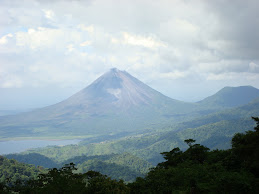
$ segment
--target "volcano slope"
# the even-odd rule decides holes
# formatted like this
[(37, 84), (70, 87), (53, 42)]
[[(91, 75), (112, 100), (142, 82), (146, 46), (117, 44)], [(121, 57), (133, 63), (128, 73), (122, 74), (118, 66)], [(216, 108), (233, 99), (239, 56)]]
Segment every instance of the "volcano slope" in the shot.
[(125, 71), (121, 71), (114, 68), (101, 76), (87, 87), (63, 101), (54, 105), (28, 112), (10, 116), (4, 116), (0, 117), (0, 139), (13, 138), (54, 138), (58, 139), (65, 138), (92, 138), (95, 142), (94, 138), (98, 138), (107, 139), (139, 134), (149, 133), (154, 130), (175, 125), (181, 122), (195, 119), (208, 114), (237, 106), (243, 105), (259, 96), (259, 90), (250, 86), (234, 87), (230, 87), (224, 88), (214, 95), (203, 100), (197, 103), (188, 103), (172, 99), (160, 93), (137, 79)]
[(24, 137), (86, 137), (100, 135), (108, 135), (134, 133), (138, 133), (144, 130), (148, 130), (166, 123), (179, 121), (196, 115), (199, 105), (194, 103), (187, 103), (172, 99), (167, 97), (143, 83), (125, 71), (121, 71), (114, 68), (104, 74), (87, 87), (65, 100), (57, 104), (29, 112), (16, 115), (0, 117), (0, 138)]

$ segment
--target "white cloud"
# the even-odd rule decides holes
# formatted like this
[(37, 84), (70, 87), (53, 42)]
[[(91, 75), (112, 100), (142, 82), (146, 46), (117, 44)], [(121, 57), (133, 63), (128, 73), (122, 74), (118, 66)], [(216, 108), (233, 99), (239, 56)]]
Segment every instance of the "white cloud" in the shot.
[(46, 18), (50, 20), (54, 20), (55, 16), (54, 12), (51, 10), (47, 10), (43, 9), (42, 11), (44, 12)]
[(79, 45), (82, 40), (83, 34), (80, 32), (65, 28), (55, 29), (49, 28), (39, 27), (36, 29), (30, 29), (29, 28), (27, 32), (18, 32), (14, 35), (16, 35), (16, 45), (19, 46), (23, 46), (27, 48), (34, 49), (40, 49), (44, 48), (51, 49), (65, 49), (69, 43), (74, 43)]
[(176, 28), (180, 29), (179, 28), (184, 32), (190, 33), (194, 34), (192, 33), (197, 33), (197, 32), (199, 29), (199, 27), (189, 22), (189, 21), (177, 18), (175, 21), (176, 26), (174, 27)]
[[(234, 81), (238, 80), (240, 81), (244, 81), (244, 83), (246, 83), (245, 81), (258, 81), (259, 77), (259, 74), (246, 72), (239, 73), (233, 72), (227, 72), (229, 73), (215, 74), (208, 74), (207, 78), (206, 78), (207, 80), (222, 81), (222, 80), (227, 81)], [(243, 84), (245, 85), (247, 84)]]
[(253, 62), (250, 62), (249, 65), (249, 69), (250, 71), (255, 73), (259, 73), (259, 65)]
[[(171, 0), (151, 1), (143, 0), (134, 2), (127, 0), (119, 3), (115, 0), (75, 1), (50, 1), (15, 1), (2, 0), (0, 4), (0, 63), (2, 68), (7, 76), (1, 76), (0, 87), (25, 86), (39, 86), (44, 85), (69, 86), (89, 83), (100, 74), (112, 67), (116, 67), (128, 71), (147, 83), (166, 88), (170, 88), (172, 84), (190, 84), (190, 87), (199, 82), (205, 85), (214, 80), (220, 80), (222, 87), (231, 80), (237, 84), (253, 85), (259, 87), (259, 83), (254, 81), (259, 73), (258, 60), (259, 30), (258, 19), (257, 2), (252, 0), (248, 2), (207, 1), (205, 0), (191, 1)], [(239, 9), (245, 6), (247, 9)], [(250, 78), (242, 78), (246, 76)]]
[(12, 38), (14, 36), (10, 33), (0, 38), (0, 46), (2, 44), (3, 45), (8, 43), (8, 38)]
[(174, 71), (175, 72), (162, 73), (160, 74), (160, 78), (172, 79), (176, 79), (183, 78), (185, 77), (187, 73), (186, 72)]
[(67, 45), (66, 47), (69, 53), (70, 52), (71, 52), (75, 50), (74, 45), (72, 44)]
[(0, 81), (0, 87), (3, 88), (19, 88), (23, 86), (23, 82), (21, 78), (17, 76), (6, 74), (2, 74), (0, 73), (1, 76)]
[[(156, 40), (154, 40), (156, 39), (150, 36), (147, 36), (133, 35), (127, 32), (124, 32), (123, 34), (123, 38), (122, 43), (131, 45), (140, 46), (146, 47), (151, 49), (155, 49), (159, 47), (166, 47), (166, 44), (161, 42), (162, 41)], [(114, 42), (114, 39), (112, 39), (112, 42), (115, 43), (116, 43), (116, 41)]]
[(83, 31), (86, 31), (90, 33), (94, 33), (94, 29), (93, 25), (87, 26), (84, 24), (79, 24), (77, 27)]
[(242, 72), (248, 72), (249, 70), (249, 65), (247, 61), (233, 60), (219, 60), (221, 61), (213, 62), (203, 63), (199, 63), (197, 66), (197, 70), (201, 72), (204, 72), (216, 74), (221, 74), (229, 72), (241, 73)]
[(43, 47), (53, 47), (59, 38), (64, 37), (63, 33), (61, 30), (55, 29), (51, 29), (40, 27), (37, 29), (28, 29), (28, 31), (26, 32), (17, 32), (16, 35), (16, 42), (17, 46), (24, 46), (33, 49), (35, 49)]
[(92, 41), (87, 41), (83, 42), (79, 45), (83, 47), (88, 46), (92, 44)]

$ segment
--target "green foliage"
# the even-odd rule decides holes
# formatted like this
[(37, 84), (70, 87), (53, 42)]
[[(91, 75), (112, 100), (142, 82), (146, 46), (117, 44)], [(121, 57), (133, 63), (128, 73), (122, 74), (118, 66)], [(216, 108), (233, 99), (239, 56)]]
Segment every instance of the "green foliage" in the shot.
[(79, 173), (73, 173), (77, 170), (74, 164), (70, 163), (59, 169), (55, 168), (51, 169), (48, 173), (43, 174), (39, 174), (38, 178), (29, 180), (29, 181), (17, 183), (11, 187), (2, 188), (2, 191), (18, 192), (20, 193), (33, 194), (35, 193), (40, 194), (51, 193), (55, 194), (66, 193), (75, 193), (79, 194), (88, 193), (90, 194), (95, 193), (128, 193), (128, 188), (122, 180), (118, 181), (112, 179), (98, 172), (93, 171), (89, 171), (83, 174)]
[(256, 121), (257, 125), (254, 129), (256, 131), (248, 131), (244, 134), (239, 133), (234, 136), (232, 140), (233, 154), (235, 154), (239, 159), (243, 161), (242, 163), (242, 167), (248, 170), (254, 174), (255, 176), (259, 177), (259, 150), (258, 146), (259, 138), (259, 118), (252, 118)]
[(96, 160), (89, 160), (91, 161), (87, 161), (79, 165), (77, 165), (78, 167), (78, 172), (86, 172), (90, 170), (96, 171), (101, 173), (107, 175), (113, 179), (122, 180), (123, 180), (127, 182), (133, 182), (136, 178), (137, 177), (144, 177), (145, 174), (142, 174), (138, 172), (133, 170), (126, 166), (120, 165), (113, 163), (108, 163)]
[(182, 152), (179, 148), (175, 148), (169, 152), (162, 153), (166, 161), (158, 164), (156, 168), (152, 169), (145, 178), (137, 178), (134, 183), (129, 184), (132, 193), (258, 193), (259, 189), (258, 185), (259, 171), (259, 148), (258, 150), (259, 134), (258, 128), (259, 124), (259, 118), (252, 118), (258, 123), (254, 131), (249, 131), (244, 134), (236, 134), (232, 140), (232, 148), (228, 150), (215, 150), (211, 151), (206, 147), (199, 144), (192, 144), (196, 141), (189, 139), (184, 141), (190, 146), (186, 151)]
[[(133, 182), (127, 185), (121, 180), (115, 180), (100, 173), (92, 170), (85, 173), (77, 173), (74, 163), (71, 163), (59, 169), (55, 168), (51, 169), (48, 173), (40, 174), (37, 179), (24, 182), (17, 180), (12, 187), (5, 184), (0, 184), (0, 189), (4, 192), (35, 193), (129, 193), (227, 193), (259, 193), (259, 157), (259, 150), (257, 145), (259, 141), (259, 118), (253, 118), (257, 124), (254, 131), (248, 131), (244, 134), (238, 133), (232, 139), (232, 148), (228, 150), (214, 150), (210, 151), (209, 148), (199, 144), (195, 144), (195, 140), (191, 139), (184, 140), (188, 147), (185, 151), (181, 151), (178, 147), (168, 152), (162, 152), (165, 161), (160, 163), (154, 168), (144, 177), (139, 177)], [(126, 156), (125, 161), (121, 160), (122, 164), (131, 157), (126, 154), (123, 156), (118, 155), (110, 156), (100, 156), (113, 163), (101, 162), (95, 159), (89, 161), (88, 166), (92, 161), (96, 168), (108, 168), (113, 171), (116, 159)], [(84, 163), (84, 159), (79, 157), (77, 159), (82, 166)], [(123, 169), (120, 169), (123, 173)], [(14, 162), (14, 160), (9, 161)]]
[(104, 193), (102, 194), (109, 193), (122, 194), (129, 193), (129, 189), (124, 183), (122, 180), (117, 181), (110, 178), (97, 172), (93, 171), (90, 171), (84, 174), (87, 175), (87, 186), (86, 193), (91, 193), (89, 194), (96, 193)]
[[(183, 150), (189, 148), (183, 141), (190, 138), (195, 139), (197, 143), (205, 146), (211, 149), (229, 149), (231, 146), (231, 138), (238, 132), (242, 133), (250, 129), (255, 125), (248, 115), (259, 115), (259, 98), (248, 104), (237, 108), (231, 109), (201, 117), (175, 125), (171, 126), (157, 128), (157, 131), (147, 130), (144, 135), (142, 132), (138, 135), (134, 135), (126, 137), (119, 136), (119, 139), (105, 141), (101, 138), (101, 142), (96, 138), (93, 139), (89, 138), (78, 145), (71, 145), (60, 147), (52, 147), (37, 149), (29, 151), (31, 153), (38, 153), (47, 157), (53, 160), (57, 163), (62, 163), (62, 162), (75, 157), (84, 155), (91, 156), (102, 155), (119, 154), (127, 152), (137, 156), (155, 165), (163, 161), (163, 157), (159, 153), (178, 147)], [(90, 143), (92, 139), (94, 143)]]
[[(31, 189), (29, 189), (31, 193), (37, 192), (38, 193), (49, 193), (47, 192), (56, 193), (84, 193), (82, 192), (85, 188), (84, 176), (80, 174), (74, 174), (73, 171), (76, 170), (75, 165), (72, 163), (68, 165), (66, 165), (60, 169), (55, 168), (51, 169), (48, 173), (44, 174), (40, 174), (36, 180), (31, 180), (27, 186)], [(25, 188), (26, 192), (29, 188)]]
[(10, 186), (10, 185), (14, 185), (15, 182), (20, 181), (25, 181), (30, 179), (31, 178), (36, 178), (39, 173), (42, 173), (47, 172), (46, 170), (41, 167), (37, 167), (37, 169), (35, 166), (21, 163), (13, 159), (8, 159), (4, 157), (0, 156), (0, 183), (5, 183)]
[(115, 154), (95, 156), (80, 156), (73, 158), (69, 159), (63, 163), (67, 163), (71, 161), (72, 161), (77, 164), (76, 168), (78, 168), (77, 172), (84, 173), (90, 170), (97, 171), (110, 177), (117, 180), (121, 179), (127, 182), (133, 182), (138, 176), (141, 177), (148, 173), (150, 168), (153, 167), (151, 164), (131, 154), (127, 153), (122, 153), (124, 154)]
[(41, 166), (45, 168), (52, 168), (58, 166), (58, 164), (49, 158), (40, 154), (36, 153), (31, 153), (27, 154), (9, 154), (4, 156), (9, 159), (14, 159), (22, 163), (32, 164), (36, 166)]
[(27, 154), (11, 154), (6, 156), (9, 158), (13, 158), (25, 163), (32, 164), (36, 165), (36, 166), (40, 165), (48, 168), (53, 167), (57, 168), (71, 162), (75, 163), (77, 168), (78, 168), (77, 173), (84, 173), (90, 170), (97, 171), (110, 177), (117, 180), (121, 179), (127, 182), (133, 182), (138, 176), (141, 177), (145, 176), (149, 171), (150, 168), (153, 167), (150, 163), (133, 155), (128, 153), (93, 156), (79, 156), (63, 161), (60, 163), (55, 163), (47, 157), (36, 153), (31, 153)]

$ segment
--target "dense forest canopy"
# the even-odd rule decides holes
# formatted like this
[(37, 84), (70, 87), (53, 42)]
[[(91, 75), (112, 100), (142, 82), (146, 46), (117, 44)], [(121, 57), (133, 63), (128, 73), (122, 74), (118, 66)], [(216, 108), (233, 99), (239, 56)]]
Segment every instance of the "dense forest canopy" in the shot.
[[(54, 168), (45, 173), (40, 173), (36, 179), (21, 181), (17, 181), (12, 185), (2, 181), (0, 189), (2, 193), (9, 193), (13, 191), (24, 193), (117, 193), (259, 193), (259, 151), (258, 147), (259, 137), (259, 118), (253, 117), (257, 124), (253, 131), (248, 131), (244, 133), (237, 133), (232, 139), (232, 148), (227, 150), (214, 150), (210, 151), (207, 147), (195, 143), (195, 140), (191, 139), (184, 140), (189, 148), (182, 152), (179, 148), (175, 148), (168, 152), (162, 152), (165, 161), (160, 163), (154, 168), (143, 178), (139, 177), (132, 183), (126, 184), (121, 180), (114, 180), (98, 172), (93, 171), (89, 171), (85, 173), (76, 173), (75, 164), (71, 163), (59, 169)], [(1, 161), (6, 160), (2, 156)], [(3, 162), (0, 164), (3, 168)], [(13, 163), (17, 164), (13, 159)]]

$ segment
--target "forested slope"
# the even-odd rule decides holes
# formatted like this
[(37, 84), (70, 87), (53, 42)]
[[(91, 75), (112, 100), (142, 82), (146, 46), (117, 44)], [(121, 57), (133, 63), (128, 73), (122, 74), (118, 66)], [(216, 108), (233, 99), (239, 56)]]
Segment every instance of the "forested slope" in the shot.
[(9, 158), (16, 159), (20, 162), (26, 163), (28, 164), (32, 164), (36, 166), (40, 165), (46, 168), (57, 168), (61, 167), (66, 164), (73, 162), (78, 169), (77, 172), (80, 173), (84, 173), (91, 170), (97, 171), (114, 179), (118, 180), (122, 179), (127, 182), (131, 182), (135, 180), (136, 177), (142, 177), (146, 175), (153, 166), (148, 162), (133, 155), (128, 153), (118, 154), (103, 155), (87, 156), (83, 155), (68, 159), (59, 163), (55, 162), (51, 159), (47, 157), (37, 153), (30, 153), (28, 154), (11, 154), (6, 156)]
[(87, 193), (91, 194), (98, 193), (131, 193), (135, 194), (144, 193), (227, 193), (259, 193), (259, 151), (258, 147), (259, 135), (259, 118), (253, 118), (257, 124), (253, 131), (250, 130), (244, 133), (238, 133), (231, 139), (231, 148), (227, 150), (211, 150), (205, 146), (195, 143), (195, 140), (191, 139), (184, 140), (188, 148), (183, 152), (178, 146), (170, 151), (161, 153), (166, 161), (160, 163), (154, 168), (144, 177), (139, 177), (132, 183), (126, 184), (122, 181), (114, 180), (96, 171), (89, 171), (85, 173), (76, 173), (76, 169), (73, 163), (68, 164), (59, 169), (51, 169), (48, 173), (39, 175), (37, 179), (26, 181), (17, 182), (13, 185), (9, 185), (5, 183), (0, 184), (0, 193), (11, 193), (15, 192), (24, 193)]
[(37, 177), (39, 173), (43, 173), (47, 172), (44, 168), (40, 167), (36, 167), (32, 165), (21, 163), (13, 159), (8, 159), (2, 156), (0, 156), (0, 183), (5, 183), (9, 185), (13, 185), (16, 181), (20, 180), (24, 181), (28, 180), (32, 178), (36, 178)]
[(40, 154), (36, 153), (31, 153), (27, 154), (9, 154), (4, 156), (9, 159), (14, 159), (22, 163), (33, 164), (35, 167), (40, 166), (44, 167), (45, 168), (53, 168), (58, 166), (58, 164), (49, 158)]
[(82, 142), (78, 145), (73, 145), (61, 147), (56, 147), (37, 149), (29, 152), (39, 153), (60, 162), (73, 157), (83, 155), (91, 156), (96, 155), (103, 155), (128, 152), (144, 159), (155, 165), (163, 160), (160, 154), (163, 151), (172, 149), (175, 147), (179, 147), (183, 149), (187, 149), (187, 146), (183, 142), (184, 139), (191, 138), (196, 139), (197, 142), (203, 144), (211, 149), (227, 149), (231, 146), (230, 141), (234, 134), (240, 132), (244, 132), (250, 129), (254, 126), (254, 122), (251, 120), (251, 116), (259, 116), (259, 97), (248, 104), (235, 108), (211, 114), (186, 122), (181, 123), (177, 125), (170, 126), (152, 131), (148, 133), (125, 137), (118, 140), (112, 140), (99, 143), (94, 143)]

